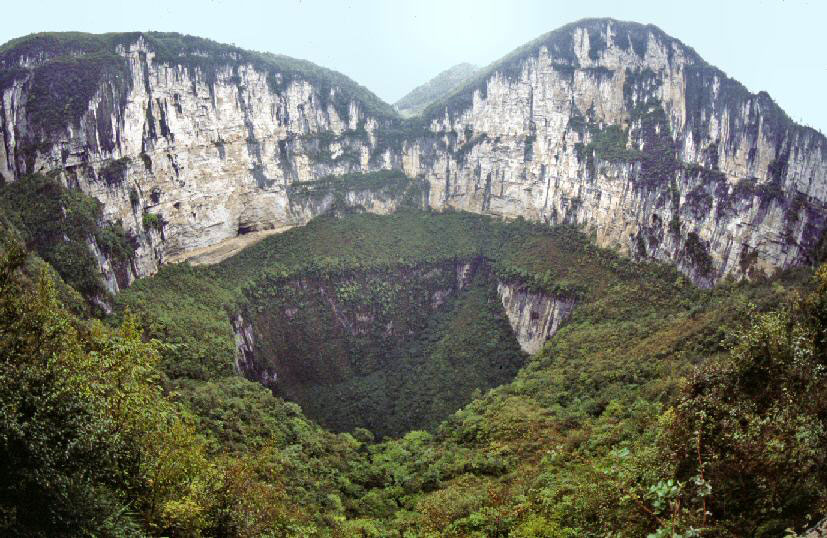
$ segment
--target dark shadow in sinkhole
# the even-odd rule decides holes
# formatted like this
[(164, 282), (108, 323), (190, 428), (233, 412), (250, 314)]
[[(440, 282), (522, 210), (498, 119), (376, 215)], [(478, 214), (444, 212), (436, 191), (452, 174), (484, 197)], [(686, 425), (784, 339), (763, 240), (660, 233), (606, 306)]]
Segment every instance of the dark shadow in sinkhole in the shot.
[(348, 272), (331, 277), (308, 276), (291, 280), (267, 279), (246, 294), (247, 303), (233, 320), (241, 353), (238, 368), (247, 377), (264, 383), (278, 395), (301, 405), (307, 415), (333, 431), (349, 431), (362, 426), (380, 436), (397, 436), (414, 429), (430, 429), (472, 399), (473, 395), (512, 380), (526, 359), (510, 327), (496, 290), (496, 280), (484, 259), (394, 268), (366, 273)]

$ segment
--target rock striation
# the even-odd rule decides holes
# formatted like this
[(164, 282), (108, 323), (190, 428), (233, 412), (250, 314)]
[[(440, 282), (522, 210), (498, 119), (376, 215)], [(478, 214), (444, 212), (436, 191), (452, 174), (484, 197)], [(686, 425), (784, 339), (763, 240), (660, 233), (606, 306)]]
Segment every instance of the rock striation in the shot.
[[(766, 93), (754, 94), (701, 59), (692, 49), (654, 27), (605, 19), (577, 21), (536, 39), (490, 67), (415, 118), (403, 121), (386, 105), (345, 77), (298, 61), (253, 53), (173, 34), (120, 34), (95, 36), (97, 45), (67, 43), (54, 36), (31, 36), (6, 45), (0, 53), (0, 175), (9, 182), (36, 171), (53, 173), (103, 202), (107, 221), (120, 221), (139, 247), (128, 277), (109, 280), (111, 287), (127, 285), (133, 277), (150, 274), (168, 258), (243, 233), (302, 223), (332, 207), (296, 194), (325, 177), (394, 168), (426, 186), (421, 204), (437, 210), (448, 208), (553, 223), (576, 223), (593, 233), (598, 243), (635, 256), (670, 261), (699, 285), (711, 285), (724, 278), (760, 275), (812, 260), (827, 223), (827, 142), (819, 132), (793, 123)], [(386, 192), (376, 201), (375, 186), (337, 198), (367, 210), (392, 211), (403, 191)], [(77, 78), (81, 92), (56, 114), (45, 115), (46, 94)]]
[[(320, 178), (368, 169), (369, 147), (380, 118), (393, 114), (392, 109), (344, 77), (297, 60), (257, 55), (194, 38), (162, 34), (119, 34), (114, 38), (87, 36), (98, 48), (57, 35), (27, 37), (0, 57), (3, 79), (0, 88), (0, 176), (8, 182), (34, 172), (58, 173), (66, 185), (79, 188), (103, 202), (105, 220), (120, 221), (137, 245), (135, 262), (124, 286), (134, 277), (153, 273), (167, 258), (247, 232), (301, 223), (330, 208), (332, 196), (308, 195), (303, 184)], [(386, 205), (371, 192), (349, 192), (350, 201), (383, 210)], [(88, 84), (66, 89), (76, 76)], [(173, 37), (176, 55), (167, 51)], [(62, 91), (79, 92), (79, 96), (61, 95)], [(119, 287), (109, 275), (110, 289)], [(51, 107), (57, 110), (53, 115), (43, 112)]]
[(769, 272), (808, 261), (826, 228), (827, 144), (819, 132), (794, 124), (764, 92), (756, 95), (707, 64), (690, 48), (653, 27), (602, 19), (577, 22), (541, 37), (487, 70), (462, 90), (424, 113), (431, 132), (443, 147), (427, 137), (405, 144), (400, 166), (410, 175), (427, 177), (430, 184), (430, 204), (552, 223), (577, 223), (594, 233), (599, 245), (615, 247), (631, 255), (672, 261), (698, 284), (709, 285), (728, 275), (739, 277)]
[(535, 354), (542, 348), (546, 340), (552, 337), (571, 313), (575, 306), (575, 299), (563, 296), (556, 296), (530, 290), (518, 283), (510, 283), (498, 282), (497, 290), (510, 324), (522, 350), (530, 354)]

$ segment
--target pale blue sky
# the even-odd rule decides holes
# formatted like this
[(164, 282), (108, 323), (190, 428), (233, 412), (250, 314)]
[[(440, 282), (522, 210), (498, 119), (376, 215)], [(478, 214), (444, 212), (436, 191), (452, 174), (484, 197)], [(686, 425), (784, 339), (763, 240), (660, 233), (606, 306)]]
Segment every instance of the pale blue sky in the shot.
[(694, 0), (681, 2), (637, 0), (545, 0), (408, 0), (404, 1), (240, 0), (143, 0), (139, 2), (46, 0), (10, 3), (4, 7), (4, 23), (0, 29), (0, 41), (38, 31), (77, 30), (91, 32), (142, 30), (176, 31), (201, 36), (255, 50), (276, 52), (308, 60), (343, 72), (390, 103), (445, 68), (466, 61), (484, 66), (538, 35), (583, 17), (603, 16), (654, 24), (693, 48), (709, 62), (745, 84), (752, 92), (767, 90), (794, 119), (827, 132), (827, 109), (824, 105), (827, 68), (825, 37), (827, 17), (827, 0)]

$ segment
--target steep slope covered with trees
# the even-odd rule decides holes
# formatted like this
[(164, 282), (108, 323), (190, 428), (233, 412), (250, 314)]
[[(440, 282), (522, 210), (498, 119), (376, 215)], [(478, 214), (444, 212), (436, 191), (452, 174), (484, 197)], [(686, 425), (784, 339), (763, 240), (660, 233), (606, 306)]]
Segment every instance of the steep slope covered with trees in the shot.
[(440, 100), (451, 93), (468, 79), (472, 77), (479, 67), (466, 63), (460, 63), (440, 73), (434, 78), (412, 90), (393, 105), (403, 117), (412, 117), (420, 114), (431, 104)]
[[(0, 532), (7, 535), (384, 537), (794, 536), (827, 516), (827, 269), (822, 234), (825, 224), (825, 140), (820, 134), (792, 123), (765, 94), (752, 95), (681, 43), (652, 27), (595, 18), (570, 25), (528, 43), (413, 119), (404, 121), (371, 94), (340, 75), (300, 61), (254, 53), (175, 34), (45, 34), (23, 38), (0, 48), (0, 174)], [(169, 255), (280, 224), (305, 224), (264, 240), (215, 265), (162, 264)]]

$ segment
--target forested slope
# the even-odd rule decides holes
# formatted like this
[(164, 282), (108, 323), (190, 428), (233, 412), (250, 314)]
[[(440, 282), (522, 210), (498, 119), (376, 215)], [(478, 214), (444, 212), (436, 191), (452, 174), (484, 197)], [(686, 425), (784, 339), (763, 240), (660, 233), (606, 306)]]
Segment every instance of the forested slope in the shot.
[[(0, 513), (2, 534), (28, 536), (373, 536), (377, 537), (794, 536), (827, 515), (827, 288), (824, 136), (791, 121), (766, 94), (754, 95), (656, 27), (591, 18), (546, 34), (497, 62), (412, 120), (402, 121), (388, 106), (342, 75), (300, 61), (247, 51), (177, 34), (38, 34), (0, 47), (0, 175)], [(169, 257), (243, 233), (296, 224), (211, 267), (164, 263)]]
[[(726, 284), (709, 291), (695, 288), (669, 267), (631, 261), (595, 247), (576, 231), (517, 222), (506, 224), (467, 214), (404, 212), (389, 216), (355, 215), (323, 219), (267, 240), (218, 265), (206, 267), (171, 266), (116, 297), (126, 325), (119, 330), (84, 321), (61, 309), (46, 285), (19, 269), (14, 247), (4, 247), (4, 348), (3, 421), (5, 457), (17, 478), (7, 482), (2, 497), (8, 532), (49, 534), (66, 528), (112, 529), (113, 534), (314, 535), (580, 536), (611, 531), (624, 536), (707, 528), (706, 534), (773, 536), (787, 527), (804, 528), (824, 503), (823, 272), (814, 277), (805, 269), (761, 283)], [(492, 274), (549, 293), (573, 293), (579, 300), (570, 318), (540, 353), (527, 360), (512, 382), (473, 394), (437, 426), (377, 442), (365, 427), (333, 435), (306, 418), (300, 408), (233, 374), (234, 346), (231, 322), (234, 308), (246, 303), (261, 279), (327, 278), (350, 269), (408, 266), (471, 255), (489, 258)], [(474, 365), (463, 354), (486, 349), (463, 337), (490, 338), (491, 333), (445, 322), (452, 335), (461, 339), (434, 342), (445, 361), (461, 360), (458, 380), (474, 379)], [(24, 515), (35, 506), (50, 516), (31, 521)], [(43, 402), (55, 402), (58, 415), (43, 415)]]

